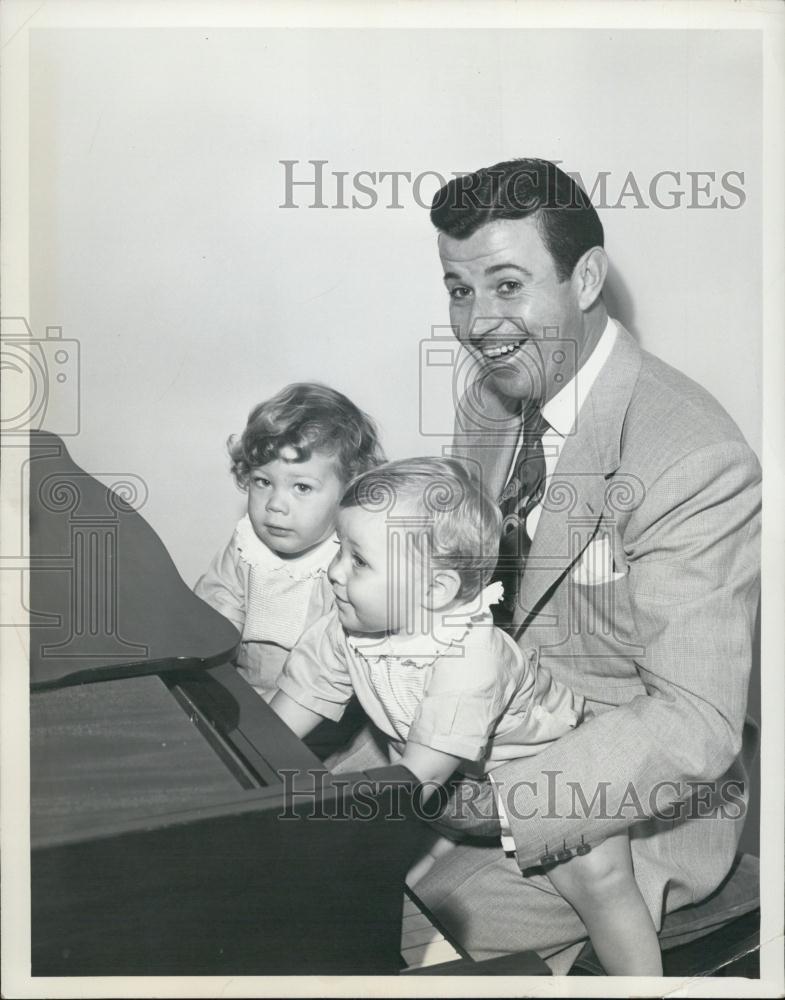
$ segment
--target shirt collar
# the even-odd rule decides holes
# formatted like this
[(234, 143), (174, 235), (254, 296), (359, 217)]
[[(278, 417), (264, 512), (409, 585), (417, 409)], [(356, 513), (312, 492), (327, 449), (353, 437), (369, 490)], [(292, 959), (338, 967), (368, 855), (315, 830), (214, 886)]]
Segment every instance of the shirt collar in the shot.
[(327, 567), (335, 554), (337, 541), (334, 533), (314, 548), (303, 555), (284, 559), (271, 550), (256, 534), (247, 513), (240, 520), (236, 528), (237, 548), (243, 561), (258, 569), (269, 572), (282, 571), (292, 579), (303, 580), (312, 576), (321, 575)]
[(492, 622), (491, 605), (497, 603), (502, 599), (503, 585), (498, 582), (485, 587), (474, 601), (465, 603), (436, 618), (431, 632), (412, 636), (401, 633), (387, 633), (381, 636), (347, 634), (347, 641), (352, 648), (366, 659), (377, 659), (392, 657), (420, 668), (425, 667), (447, 652), (451, 645), (462, 642), (469, 630), (479, 623), (488, 624)]
[(551, 399), (542, 408), (542, 416), (553, 430), (562, 437), (569, 435), (573, 429), (578, 414), (612, 349), (618, 333), (618, 326), (615, 321), (609, 317), (602, 335), (589, 356), (570, 381)]

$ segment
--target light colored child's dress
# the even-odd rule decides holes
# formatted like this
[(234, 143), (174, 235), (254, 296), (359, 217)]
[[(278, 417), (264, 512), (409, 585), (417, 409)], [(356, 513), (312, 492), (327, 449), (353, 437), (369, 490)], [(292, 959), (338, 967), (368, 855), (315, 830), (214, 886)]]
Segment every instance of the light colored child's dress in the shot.
[(196, 594), (235, 624), (243, 638), (236, 660), (238, 670), (266, 701), (276, 692), (276, 682), (289, 652), (309, 626), (333, 609), (335, 600), (325, 571), (337, 551), (335, 535), (329, 538), (303, 556), (283, 559), (267, 547), (256, 534), (247, 513), (238, 523), (229, 543), (220, 550), (194, 588)]
[(536, 650), (522, 651), (508, 635), (494, 626), (489, 606), (499, 598), (499, 585), (491, 585), (471, 604), (454, 609), (443, 617), (428, 636), (409, 637), (403, 635), (365, 636), (349, 634), (343, 629), (334, 609), (307, 630), (290, 654), (277, 685), (296, 702), (328, 718), (339, 720), (353, 692), (373, 723), (387, 739), (390, 761), (399, 760), (407, 739), (464, 759), (461, 771), (467, 775), (482, 775), (507, 760), (533, 755), (575, 727), (582, 717), (584, 699), (540, 669)]

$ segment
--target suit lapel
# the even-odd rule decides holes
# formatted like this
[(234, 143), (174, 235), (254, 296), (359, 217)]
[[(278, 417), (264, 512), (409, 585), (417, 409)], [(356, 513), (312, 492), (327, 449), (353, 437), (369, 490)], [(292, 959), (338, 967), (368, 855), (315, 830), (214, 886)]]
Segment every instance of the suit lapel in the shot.
[(517, 609), (514, 625), (520, 624), (541, 600), (543, 596), (577, 559), (596, 532), (601, 519), (608, 506), (609, 480), (619, 467), (621, 430), (641, 364), (641, 351), (628, 332), (619, 325), (617, 339), (609, 356), (578, 415), (573, 432), (565, 441), (556, 467), (543, 500), (541, 513), (521, 583), (521, 608)]

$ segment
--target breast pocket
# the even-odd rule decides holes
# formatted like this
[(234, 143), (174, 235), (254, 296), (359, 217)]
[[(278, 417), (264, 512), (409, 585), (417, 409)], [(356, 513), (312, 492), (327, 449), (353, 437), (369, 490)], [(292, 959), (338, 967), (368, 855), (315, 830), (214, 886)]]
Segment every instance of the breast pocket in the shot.
[(588, 587), (595, 586), (602, 586), (608, 583), (613, 583), (624, 578), (627, 574), (626, 563), (621, 559), (622, 566), (618, 566), (614, 559), (614, 547), (608, 534), (601, 534), (590, 542), (583, 551), (581, 556), (572, 570), (572, 579), (575, 584)]

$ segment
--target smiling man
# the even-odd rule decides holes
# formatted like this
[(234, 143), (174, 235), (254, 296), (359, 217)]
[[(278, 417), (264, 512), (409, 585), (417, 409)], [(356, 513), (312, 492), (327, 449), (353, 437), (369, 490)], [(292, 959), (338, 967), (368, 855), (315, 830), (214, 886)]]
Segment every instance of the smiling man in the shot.
[[(584, 192), (551, 162), (517, 159), (455, 179), (436, 195), (430, 217), (437, 228), (453, 331), (472, 357), (475, 380), (457, 405), (455, 452), (477, 465), (505, 515), (498, 575), (506, 585), (501, 619), (523, 647), (538, 646), (542, 665), (588, 700), (584, 724), (540, 754), (494, 770), (511, 849), (463, 844), (440, 859), (417, 886), (418, 893), (477, 959), (534, 948), (559, 972), (567, 971), (586, 938), (586, 929), (544, 874), (625, 828), (630, 834), (636, 879), (658, 929), (664, 914), (712, 893), (731, 867), (743, 823), (746, 770), (757, 736), (745, 719), (752, 636), (758, 597), (760, 475), (757, 459), (728, 415), (706, 390), (644, 351), (606, 309), (602, 294), (607, 268), (601, 221)], [(494, 832), (499, 811), (490, 786), (465, 808), (484, 811)]]

